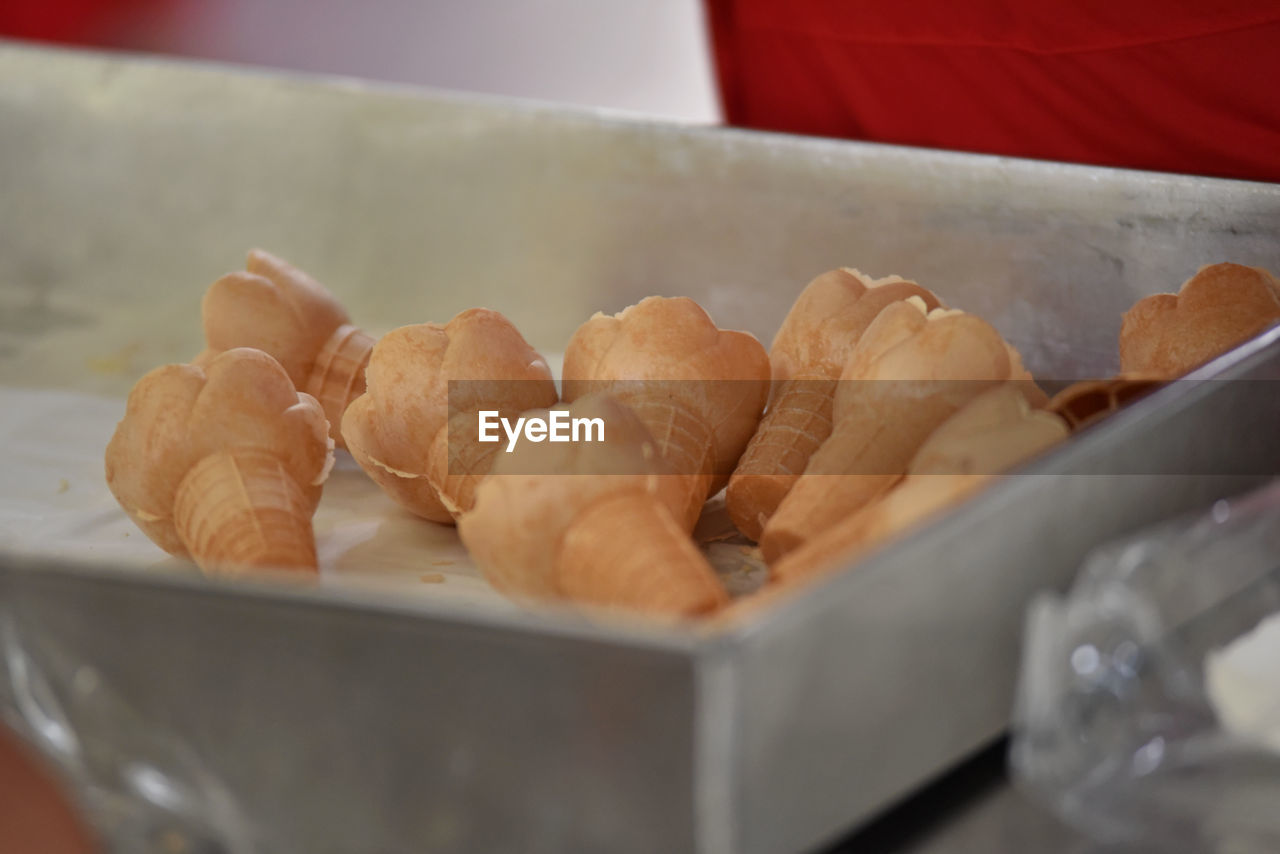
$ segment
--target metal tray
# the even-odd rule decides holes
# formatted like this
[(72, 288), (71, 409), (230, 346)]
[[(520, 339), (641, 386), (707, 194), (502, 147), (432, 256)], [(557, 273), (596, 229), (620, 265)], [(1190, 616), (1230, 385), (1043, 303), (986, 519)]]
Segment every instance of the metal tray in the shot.
[[(744, 623), (700, 631), (595, 623), (568, 613), (463, 608), (390, 590), (298, 589), (253, 582), (225, 583), (128, 566), (41, 559), (8, 547), (13, 532), (0, 531), (0, 631), (9, 681), (0, 693), (9, 720), (63, 734), (46, 744), (79, 749), (96, 789), (147, 794), (154, 809), (230, 850), (296, 852), (507, 851), (804, 851), (868, 817), (997, 736), (1007, 725), (1023, 607), (1035, 589), (1066, 584), (1086, 549), (1103, 539), (1249, 486), (1279, 469), (1273, 429), (1280, 399), (1243, 380), (1280, 377), (1280, 330), (1275, 330), (1180, 383), (1143, 400), (911, 537)], [(121, 395), (148, 366), (191, 357), (202, 288), (258, 244), (292, 259), (332, 286), (360, 321), (375, 330), (485, 304), (508, 313), (535, 346), (554, 352), (592, 311), (618, 309), (650, 293), (690, 295), (721, 323), (769, 339), (802, 283), (833, 265), (910, 275), (999, 326), (1041, 378), (1066, 379), (1111, 373), (1120, 313), (1140, 295), (1174, 288), (1201, 264), (1223, 259), (1280, 268), (1280, 187), (646, 122), (519, 103), (11, 45), (0, 48), (0, 386)], [(133, 346), (124, 372), (86, 372), (86, 357)], [(133, 771), (100, 771), (111, 754)]]

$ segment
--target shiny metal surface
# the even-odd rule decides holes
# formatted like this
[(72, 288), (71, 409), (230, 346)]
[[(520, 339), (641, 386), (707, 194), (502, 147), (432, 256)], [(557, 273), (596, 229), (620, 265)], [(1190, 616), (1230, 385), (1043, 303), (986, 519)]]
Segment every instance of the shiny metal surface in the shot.
[[(189, 358), (199, 344), (193, 319), (204, 287), (256, 244), (269, 247), (326, 280), (365, 325), (378, 330), (483, 304), (506, 312), (537, 347), (555, 352), (584, 318), (658, 292), (695, 297), (721, 322), (769, 338), (803, 282), (833, 265), (909, 275), (996, 323), (1043, 378), (1091, 377), (1112, 371), (1120, 312), (1141, 294), (1173, 289), (1201, 264), (1223, 259), (1280, 268), (1280, 187), (616, 120), (590, 113), (151, 61), (2, 46), (0, 66), (0, 383), (120, 394), (151, 365)], [(1218, 382), (1167, 389), (1076, 440), (920, 534), (739, 627), (707, 635), (585, 623), (563, 614), (468, 614), (329, 592), (303, 593), (74, 567), (31, 566), (0, 556), (0, 601), (38, 656), (90, 665), (149, 723), (194, 750), (230, 792), (267, 850), (316, 852), (437, 850), (778, 852), (804, 850), (833, 837), (999, 734), (1008, 720), (1023, 605), (1035, 589), (1065, 583), (1086, 549), (1102, 538), (1207, 501), (1280, 470), (1272, 432), (1247, 429), (1280, 414), (1280, 397), (1246, 393), (1249, 385)], [(1274, 333), (1206, 374), (1276, 379), (1280, 374), (1280, 346)], [(85, 372), (84, 354), (130, 348), (125, 371)], [(1137, 462), (1199, 474), (1107, 475)]]

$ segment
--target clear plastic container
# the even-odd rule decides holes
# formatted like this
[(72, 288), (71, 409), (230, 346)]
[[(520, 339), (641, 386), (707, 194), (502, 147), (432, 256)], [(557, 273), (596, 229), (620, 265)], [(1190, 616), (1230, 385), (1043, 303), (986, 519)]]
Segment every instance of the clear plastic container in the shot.
[[(1082, 831), (1103, 843), (1140, 843), (1180, 851), (1280, 851), (1280, 749), (1265, 740), (1265, 725), (1280, 729), (1280, 710), (1266, 702), (1280, 696), (1280, 648), (1272, 658), (1259, 644), (1269, 642), (1254, 630), (1280, 607), (1280, 480), (1267, 487), (1237, 499), (1218, 501), (1204, 516), (1176, 520), (1096, 551), (1087, 561), (1068, 596), (1041, 595), (1030, 609), (1014, 725), (1012, 760), (1015, 783)], [(1252, 674), (1240, 675), (1241, 656), (1248, 646)], [(1280, 632), (1267, 631), (1272, 644)]]

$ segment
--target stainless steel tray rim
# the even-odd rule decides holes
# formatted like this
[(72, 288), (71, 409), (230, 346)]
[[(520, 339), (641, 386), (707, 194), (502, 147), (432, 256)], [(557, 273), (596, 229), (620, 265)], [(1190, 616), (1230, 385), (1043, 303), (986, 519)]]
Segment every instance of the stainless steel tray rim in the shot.
[(735, 143), (746, 142), (767, 147), (780, 140), (819, 153), (858, 153), (864, 157), (882, 160), (886, 155), (919, 164), (923, 156), (933, 168), (961, 170), (977, 165), (993, 166), (1010, 176), (1066, 173), (1070, 177), (1090, 183), (1110, 182), (1126, 176), (1140, 177), (1148, 189), (1196, 187), (1207, 181), (1251, 193), (1280, 196), (1280, 183), (1164, 172), (867, 141), (666, 120), (624, 110), (558, 103), (531, 98), (497, 95), (370, 79), (347, 75), (306, 72), (204, 59), (189, 59), (142, 52), (75, 48), (0, 37), (0, 58), (5, 52), (58, 53), (102, 62), (108, 68), (152, 65), (184, 73), (255, 78), (291, 85), (305, 92), (323, 88), (359, 96), (371, 94), (520, 113), (534, 120), (546, 117), (661, 135), (716, 137)]

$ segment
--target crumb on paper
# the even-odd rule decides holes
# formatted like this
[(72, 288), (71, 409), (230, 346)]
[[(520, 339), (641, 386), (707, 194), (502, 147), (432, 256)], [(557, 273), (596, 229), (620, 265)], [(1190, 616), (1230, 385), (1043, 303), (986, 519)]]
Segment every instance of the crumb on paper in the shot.
[(67, 492), (70, 488), (70, 481), (66, 478), (60, 478), (57, 491), (57, 494), (62, 494)]
[(142, 342), (136, 340), (127, 344), (115, 351), (101, 356), (86, 357), (85, 363), (89, 370), (96, 373), (106, 375), (128, 375), (133, 373), (133, 366), (136, 356), (142, 348)]
[(435, 584), (440, 583), (444, 583), (445, 577), (442, 573), (436, 572), (426, 573), (420, 576), (420, 580), (424, 583), (430, 583)]
[(430, 563), (430, 565), (435, 566), (451, 566), (455, 564), (455, 561), (448, 559), (433, 559)]

